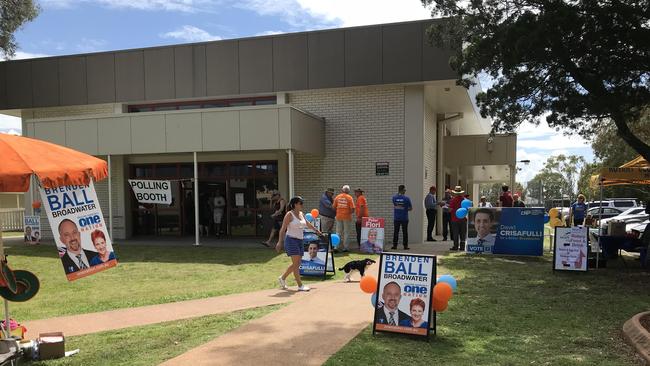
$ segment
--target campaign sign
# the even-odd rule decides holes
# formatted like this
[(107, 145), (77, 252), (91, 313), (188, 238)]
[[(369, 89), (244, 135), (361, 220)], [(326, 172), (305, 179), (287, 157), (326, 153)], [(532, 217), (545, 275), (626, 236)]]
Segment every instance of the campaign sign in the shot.
[(159, 204), (165, 204), (170, 205), (172, 201), (171, 185), (170, 181), (162, 180), (141, 180), (129, 179), (129, 184), (133, 191), (138, 202), (142, 203)]
[(40, 188), (40, 193), (53, 234), (62, 264), (68, 280), (72, 281), (116, 266), (117, 262), (92, 181), (88, 186), (64, 186), (56, 188)]
[(543, 256), (544, 224), (544, 208), (488, 208), (482, 207), (470, 209), (468, 224), (468, 238), (466, 246), (466, 252), (473, 253)]
[(334, 261), (333, 256), (330, 251), (331, 245), (330, 247), (329, 237), (319, 237), (314, 232), (304, 232), (303, 242), (304, 252), (299, 269), (301, 275), (308, 276), (319, 276), (324, 278), (327, 272), (334, 272)]
[[(425, 255), (412, 255), (388, 253), (382, 253), (380, 259), (380, 265), (373, 327), (373, 331), (389, 332), (422, 336), (428, 336), (431, 328), (435, 329), (435, 314), (432, 310), (433, 287), (436, 280), (436, 257)], [(433, 322), (434, 327), (430, 327)]]
[(377, 254), (383, 252), (384, 238), (384, 218), (363, 217), (361, 227), (361, 241), (360, 250), (362, 253)]
[(40, 216), (32, 216), (24, 215), (24, 240), (26, 244), (39, 244), (41, 235), (40, 220)]
[(565, 227), (555, 227), (553, 270), (577, 271), (587, 271), (588, 267), (587, 254), (588, 256), (588, 228), (581, 226), (567, 228)]

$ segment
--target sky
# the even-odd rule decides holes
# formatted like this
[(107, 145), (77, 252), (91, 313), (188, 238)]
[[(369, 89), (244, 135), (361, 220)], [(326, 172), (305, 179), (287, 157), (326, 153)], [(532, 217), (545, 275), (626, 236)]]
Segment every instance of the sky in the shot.
[[(39, 0), (42, 12), (34, 21), (27, 24), (15, 34), (19, 47), (16, 58), (29, 58), (135, 48), (282, 33), (414, 20), (431, 18), (430, 11), (422, 6), (420, 0)], [(589, 161), (593, 161), (593, 153), (588, 143), (577, 136), (568, 137), (550, 128), (542, 121), (540, 126), (524, 125), (518, 130), (517, 160), (531, 160), (530, 164), (519, 163), (518, 181), (525, 182), (532, 178), (542, 167), (548, 156), (562, 153), (580, 155)], [(0, 132), (20, 133), (21, 124), (18, 118), (0, 115)]]

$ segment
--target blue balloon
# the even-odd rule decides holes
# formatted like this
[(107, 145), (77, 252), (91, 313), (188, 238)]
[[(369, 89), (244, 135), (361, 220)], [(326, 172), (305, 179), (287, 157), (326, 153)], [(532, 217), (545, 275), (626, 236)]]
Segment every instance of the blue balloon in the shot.
[(439, 283), (443, 282), (447, 283), (451, 286), (453, 291), (456, 291), (457, 287), (457, 282), (455, 278), (453, 276), (446, 274), (447, 275), (442, 275), (439, 279), (438, 277), (437, 283)]
[(547, 214), (545, 214), (544, 217), (544, 223), (548, 223), (550, 220), (550, 216)]
[(464, 208), (468, 209), (472, 207), (473, 206), (473, 202), (472, 201), (468, 199), (464, 199), (461, 203), (461, 207)]
[(339, 245), (341, 240), (338, 234), (331, 234), (331, 242), (333, 247), (335, 248)]
[(305, 216), (306, 220), (310, 222), (312, 222), (314, 219), (312, 214), (311, 213), (307, 213)]
[(371, 303), (374, 309), (375, 306), (376, 307), (377, 298), (377, 294), (376, 292), (371, 295)]
[(456, 210), (456, 217), (460, 219), (462, 219), (466, 217), (468, 213), (468, 212), (467, 208), (460, 208)]

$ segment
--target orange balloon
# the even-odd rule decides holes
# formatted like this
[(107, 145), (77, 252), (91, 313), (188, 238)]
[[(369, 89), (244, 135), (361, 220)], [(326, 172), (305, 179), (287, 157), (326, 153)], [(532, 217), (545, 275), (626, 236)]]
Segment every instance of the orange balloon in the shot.
[(453, 292), (452, 288), (449, 284), (444, 282), (440, 282), (434, 286), (434, 300), (437, 299), (441, 301), (447, 302), (452, 296)]
[(434, 297), (433, 304), (433, 309), (437, 312), (442, 312), (446, 310), (448, 306), (448, 302), (446, 301), (438, 300), (435, 298)]
[(312, 209), (311, 212), (313, 218), (316, 219), (319, 215), (319, 210), (317, 209)]
[(377, 288), (377, 280), (373, 276), (367, 275), (363, 276), (360, 282), (360, 287), (363, 292), (371, 294), (375, 292)]

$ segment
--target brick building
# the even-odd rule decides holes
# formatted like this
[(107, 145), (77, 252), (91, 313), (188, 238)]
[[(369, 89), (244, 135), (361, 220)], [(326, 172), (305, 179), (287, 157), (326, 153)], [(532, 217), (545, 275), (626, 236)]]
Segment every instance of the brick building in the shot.
[[(226, 232), (232, 236), (263, 236), (269, 231), (269, 200), (272, 190), (280, 190), (285, 197), (294, 194), (304, 196), (307, 208), (317, 207), (319, 196), (326, 187), (340, 188), (344, 184), (365, 188), (371, 215), (388, 218), (387, 236), (392, 232), (392, 197), (399, 184), (405, 184), (415, 207), (411, 215), (410, 235), (413, 242), (421, 241), (426, 226), (422, 203), (429, 186), (462, 185), (474, 193), (479, 182), (514, 180), (515, 135), (489, 137), (490, 123), (479, 115), (474, 100), (477, 88), (464, 89), (455, 85), (456, 76), (448, 65), (449, 51), (429, 46), (424, 38), (430, 20), (140, 49), (15, 61), (0, 62), (0, 111), (23, 118), (23, 134), (57, 143), (110, 160), (111, 179), (96, 183), (104, 215), (111, 217), (113, 234), (116, 239), (138, 236), (194, 235), (195, 201), (200, 205), (220, 191), (227, 199)], [(173, 180), (174, 202), (170, 207), (145, 207), (137, 203), (126, 182), (129, 178), (164, 179)], [(31, 194), (25, 196), (29, 207)]]

